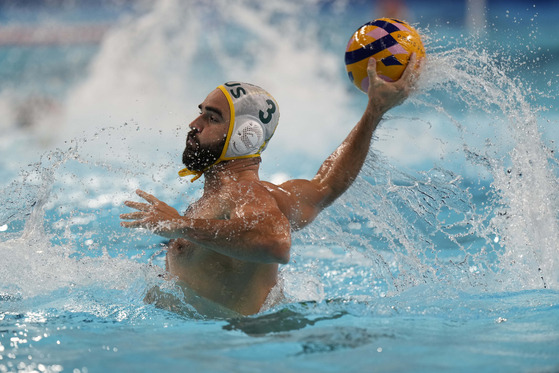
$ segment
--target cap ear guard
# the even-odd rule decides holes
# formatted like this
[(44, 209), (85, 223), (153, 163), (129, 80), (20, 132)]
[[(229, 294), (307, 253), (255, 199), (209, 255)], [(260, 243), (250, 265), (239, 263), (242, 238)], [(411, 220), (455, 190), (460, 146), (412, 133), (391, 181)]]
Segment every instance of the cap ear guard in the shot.
[(261, 123), (254, 117), (248, 115), (244, 115), (236, 118), (238, 124), (231, 134), (225, 158), (254, 155), (259, 154), (265, 142), (264, 134), (264, 130)]

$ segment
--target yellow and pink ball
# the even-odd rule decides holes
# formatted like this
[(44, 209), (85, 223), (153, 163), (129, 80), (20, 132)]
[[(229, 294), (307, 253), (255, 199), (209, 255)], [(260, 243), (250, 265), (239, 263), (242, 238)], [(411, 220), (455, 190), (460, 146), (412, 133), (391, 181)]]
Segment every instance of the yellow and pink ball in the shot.
[(368, 91), (369, 81), (367, 71), (367, 67), (370, 57), (374, 57), (377, 62), (377, 73), (379, 77), (387, 81), (395, 81), (399, 79), (408, 63), (411, 54), (415, 52), (418, 59), (425, 56), (424, 47), (418, 32), (406, 22), (394, 19), (380, 18), (363, 25), (353, 34), (348, 43), (345, 55), (345, 63), (349, 78), (357, 88), (364, 92)]

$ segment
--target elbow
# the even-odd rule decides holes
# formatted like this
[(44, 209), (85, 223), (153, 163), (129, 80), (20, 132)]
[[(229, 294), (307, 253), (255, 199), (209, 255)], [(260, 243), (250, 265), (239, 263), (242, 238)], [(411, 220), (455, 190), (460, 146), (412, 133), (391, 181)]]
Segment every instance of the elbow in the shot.
[(252, 232), (255, 239), (253, 248), (259, 252), (257, 261), (264, 263), (286, 264), (290, 261), (291, 239), (291, 227), (286, 217), (282, 215), (262, 221), (261, 228)]
[(277, 263), (282, 264), (286, 264), (289, 262), (290, 258), (291, 241), (290, 238), (285, 242), (283, 242), (277, 250), (276, 256), (277, 262)]
[(291, 240), (290, 234), (287, 234), (282, 237), (275, 237), (275, 238), (268, 247), (269, 261), (273, 263), (286, 264), (288, 263), (290, 258)]

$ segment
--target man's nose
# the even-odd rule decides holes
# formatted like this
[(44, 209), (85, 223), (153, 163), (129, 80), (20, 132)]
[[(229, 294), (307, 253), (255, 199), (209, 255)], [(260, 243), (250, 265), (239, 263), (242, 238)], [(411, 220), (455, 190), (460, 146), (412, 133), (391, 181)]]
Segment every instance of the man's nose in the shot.
[(203, 124), (199, 117), (197, 118), (189, 124), (189, 126), (190, 130), (194, 133), (198, 133), (202, 131), (203, 127)]

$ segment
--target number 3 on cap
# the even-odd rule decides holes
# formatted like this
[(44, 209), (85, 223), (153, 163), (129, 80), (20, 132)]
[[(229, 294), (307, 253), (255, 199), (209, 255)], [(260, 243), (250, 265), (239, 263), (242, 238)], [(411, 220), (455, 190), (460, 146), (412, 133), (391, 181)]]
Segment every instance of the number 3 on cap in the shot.
[(272, 114), (276, 111), (276, 107), (274, 102), (272, 100), (268, 99), (265, 102), (271, 106), (267, 109), (266, 113), (261, 110), (259, 112), (259, 118), (262, 123), (265, 124), (269, 123), (272, 119)]

